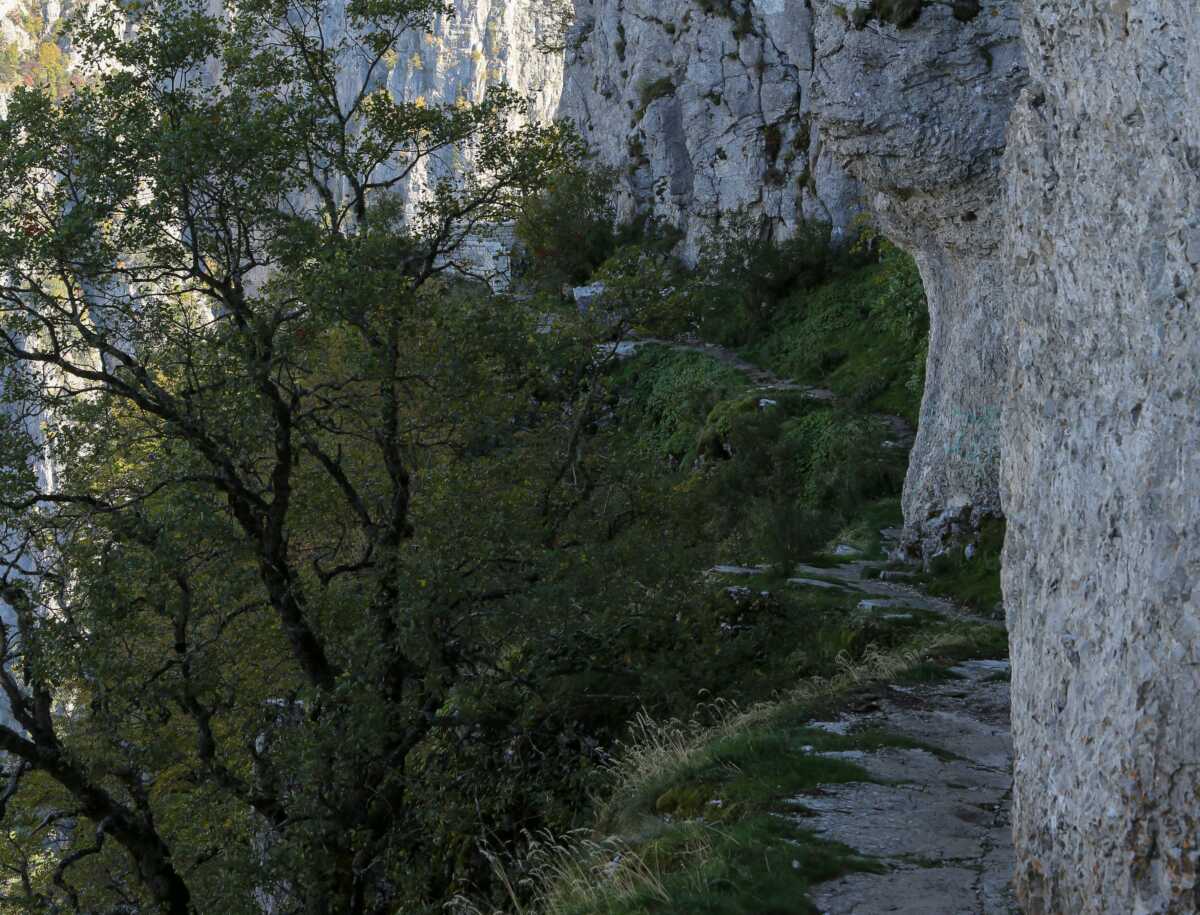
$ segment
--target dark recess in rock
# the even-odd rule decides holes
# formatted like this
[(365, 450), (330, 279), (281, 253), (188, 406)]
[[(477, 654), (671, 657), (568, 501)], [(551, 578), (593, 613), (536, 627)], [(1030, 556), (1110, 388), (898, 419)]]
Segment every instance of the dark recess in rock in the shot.
[(952, 12), (955, 18), (961, 22), (969, 22), (981, 13), (981, 5), (979, 0), (953, 0), (952, 7)]

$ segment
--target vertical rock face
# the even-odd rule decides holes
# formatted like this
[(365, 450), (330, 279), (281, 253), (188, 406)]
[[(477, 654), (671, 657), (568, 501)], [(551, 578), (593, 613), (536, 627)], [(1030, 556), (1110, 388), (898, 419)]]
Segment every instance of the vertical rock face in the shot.
[[(515, 0), (454, 0), (455, 15), (437, 17), (431, 32), (412, 31), (399, 42), (386, 68), (373, 76), (399, 100), (434, 105), (482, 101), (489, 87), (506, 84), (529, 103), (526, 119), (545, 123), (555, 116), (563, 85), (563, 54), (550, 48), (558, 23), (549, 5)], [(401, 189), (413, 200), (419, 200), (439, 178), (462, 172), (468, 164), (449, 150), (417, 167)], [(331, 0), (327, 7), (324, 25), (327, 35), (337, 35), (346, 28), (344, 0)], [(347, 96), (357, 92), (366, 74), (349, 65), (341, 74)]]
[(812, 17), (808, 2), (793, 0), (575, 0), (576, 21), (567, 41), (567, 66), (561, 114), (576, 122), (602, 162), (619, 172), (623, 214), (650, 210), (685, 231), (685, 254), (694, 254), (700, 240), (724, 213), (741, 209), (760, 215), (778, 234), (785, 234), (802, 219), (820, 219), (842, 231), (858, 209), (859, 191), (825, 151), (812, 123), (809, 98), (813, 64)]
[(866, 190), (866, 200), (887, 236), (915, 255), (929, 299), (931, 326), (925, 395), (904, 495), (907, 545), (915, 554), (934, 555), (984, 515), (999, 513), (999, 426), (1007, 354), (1003, 323), (1004, 312), (1000, 165), (1008, 119), (1026, 77), (1021, 46), (1017, 0), (987, 0), (975, 15), (953, 11), (949, 4), (928, 4), (915, 22), (903, 30), (873, 18), (869, 4), (816, 2), (814, 113), (826, 145)]
[(1013, 650), (1014, 734), (1017, 748), (1015, 825), (1020, 861), (1018, 882), (1028, 913), (1196, 913), (1200, 906), (1200, 422), (1200, 10), (1194, 0), (1025, 0), (1025, 36), (1034, 84), (1015, 115), (1007, 163), (1012, 277), (1013, 390), (1004, 418), (1004, 478), (1009, 526), (1004, 575)]

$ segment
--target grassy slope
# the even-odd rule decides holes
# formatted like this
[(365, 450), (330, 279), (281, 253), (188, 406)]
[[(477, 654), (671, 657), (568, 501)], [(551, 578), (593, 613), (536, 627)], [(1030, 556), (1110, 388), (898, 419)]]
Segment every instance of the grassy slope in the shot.
[(886, 249), (880, 262), (842, 273), (817, 289), (796, 291), (779, 305), (768, 331), (743, 349), (747, 358), (787, 378), (828, 387), (846, 401), (863, 409), (902, 416), (915, 425), (919, 414), (928, 326), (919, 277), (910, 258), (893, 249)]
[[(808, 886), (854, 869), (872, 869), (874, 862), (804, 831), (791, 800), (821, 784), (860, 779), (866, 774), (848, 761), (814, 757), (806, 749), (869, 749), (895, 739), (880, 733), (836, 737), (808, 726), (851, 702), (871, 678), (917, 682), (952, 676), (945, 668), (963, 657), (1000, 657), (1006, 652), (1006, 636), (998, 626), (962, 627), (925, 613), (887, 622), (856, 615), (854, 594), (782, 588), (780, 579), (792, 563), (835, 564), (829, 546), (848, 542), (879, 559), (880, 529), (900, 522), (899, 493), (906, 457), (879, 449), (886, 430), (871, 421), (871, 413), (893, 413), (917, 421), (927, 327), (916, 269), (899, 251), (887, 250), (881, 263), (842, 272), (820, 288), (795, 292), (781, 302), (767, 331), (753, 334), (741, 353), (780, 376), (833, 389), (840, 399), (834, 407), (783, 394), (765, 412), (737, 372), (701, 354), (649, 349), (622, 367), (614, 383), (621, 392), (620, 416), (650, 461), (668, 462), (701, 511), (696, 524), (715, 545), (720, 561), (773, 561), (775, 571), (735, 582), (754, 595), (719, 622), (728, 636), (713, 647), (716, 654), (736, 655), (721, 694), (751, 703), (746, 713), (721, 702), (701, 708), (691, 725), (642, 720), (617, 771), (617, 781), (598, 813), (595, 834), (606, 839), (552, 850), (540, 866), (542, 895), (535, 910), (555, 915), (609, 915), (804, 912)], [(998, 595), (998, 531), (988, 531), (973, 562), (950, 556), (921, 580), (928, 590), (983, 607)]]
[(964, 657), (995, 656), (1004, 650), (1004, 633), (994, 626), (963, 627), (931, 619), (894, 651), (863, 661), (854, 671), (739, 714), (726, 707), (709, 728), (643, 720), (636, 743), (618, 771), (623, 777), (602, 812), (597, 828), (610, 838), (603, 844), (560, 852), (572, 865), (558, 868), (539, 910), (556, 915), (683, 915), (690, 913), (813, 913), (806, 892), (815, 883), (857, 870), (878, 870), (878, 863), (840, 844), (821, 839), (803, 828), (803, 795), (824, 785), (867, 779), (866, 773), (850, 761), (813, 755), (830, 750), (874, 750), (884, 746), (915, 746), (913, 742), (878, 730), (839, 736), (809, 726), (867, 698), (870, 678), (889, 681), (928, 680), (943, 673), (947, 664)]

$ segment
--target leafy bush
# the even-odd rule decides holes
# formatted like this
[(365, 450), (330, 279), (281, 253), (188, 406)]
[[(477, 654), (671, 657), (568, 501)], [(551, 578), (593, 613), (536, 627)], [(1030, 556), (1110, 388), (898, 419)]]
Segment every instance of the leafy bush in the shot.
[(623, 413), (637, 432), (643, 447), (660, 461), (665, 459), (678, 465), (690, 456), (695, 459), (700, 437), (710, 413), (730, 397), (744, 390), (746, 382), (740, 373), (701, 353), (675, 351), (653, 346), (626, 366), (616, 380), (623, 392), (624, 404)]
[(807, 223), (800, 226), (793, 237), (780, 241), (770, 238), (762, 222), (744, 212), (727, 219), (723, 227), (705, 239), (691, 285), (686, 289), (704, 337), (729, 345), (741, 345), (761, 334), (769, 327), (781, 301), (796, 290), (812, 288), (824, 282), (832, 273), (838, 258), (832, 251), (829, 226), (817, 223)]
[(928, 336), (928, 312), (919, 272), (910, 256), (887, 242), (868, 239), (852, 256), (873, 261), (838, 271), (825, 286), (792, 292), (778, 307), (775, 322), (748, 345), (748, 357), (782, 375), (800, 381), (830, 387), (837, 395), (862, 408), (901, 415), (915, 424), (922, 396)]
[(674, 81), (669, 75), (642, 85), (640, 89), (640, 110), (642, 114), (655, 100), (672, 95), (676, 89)]
[(612, 255), (618, 244), (615, 209), (611, 202), (614, 190), (614, 180), (610, 172), (580, 166), (567, 169), (551, 177), (543, 191), (525, 200), (516, 225), (517, 236), (530, 258), (525, 280), (542, 288), (557, 290), (564, 285), (581, 285), (587, 282), (597, 268)]
[(527, 287), (559, 294), (565, 286), (579, 286), (597, 279), (613, 282), (623, 275), (635, 280), (650, 263), (642, 258), (653, 258), (665, 269), (682, 233), (655, 215), (645, 212), (618, 224), (613, 201), (617, 192), (614, 172), (579, 163), (549, 178), (546, 188), (524, 200), (516, 225), (516, 235), (524, 250), (525, 259), (519, 280)]

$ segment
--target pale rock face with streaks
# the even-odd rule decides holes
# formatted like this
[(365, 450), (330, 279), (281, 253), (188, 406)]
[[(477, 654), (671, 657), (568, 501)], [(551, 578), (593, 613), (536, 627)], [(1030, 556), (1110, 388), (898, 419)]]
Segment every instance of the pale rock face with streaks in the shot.
[(904, 494), (907, 552), (927, 559), (960, 540), (985, 516), (1000, 514), (999, 461), (1007, 354), (1005, 315), (1001, 159), (1010, 112), (1026, 79), (1017, 0), (991, 0), (972, 18), (955, 16), (949, 5), (928, 5), (913, 26), (904, 29), (869, 19), (856, 27), (854, 13), (868, 13), (866, 0), (856, 3), (816, 2), (814, 108), (824, 143), (864, 187), (868, 204), (887, 235), (913, 254), (920, 268), (929, 304), (931, 330), (924, 400)]
[(622, 213), (650, 210), (685, 231), (684, 255), (694, 255), (701, 241), (727, 213), (741, 209), (762, 218), (776, 235), (787, 235), (802, 219), (821, 219), (843, 233), (859, 209), (860, 191), (826, 149), (812, 118), (812, 90), (814, 61), (813, 16), (808, 3), (797, 0), (754, 0), (738, 12), (727, 11), (724, 4), (679, 0), (575, 0), (576, 22), (568, 37), (561, 114), (576, 123), (603, 163), (618, 172)]

